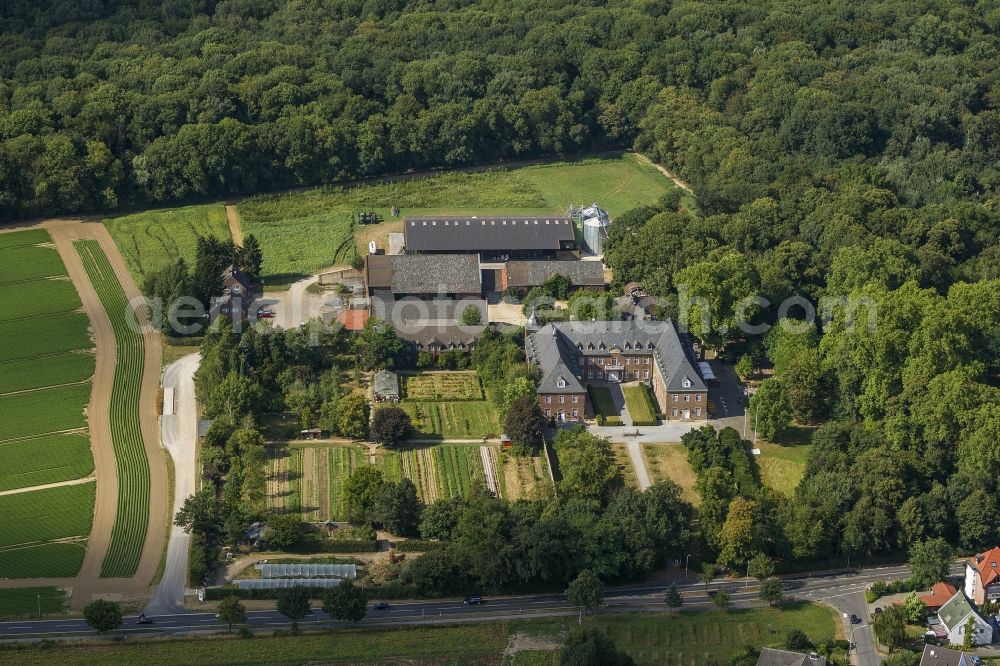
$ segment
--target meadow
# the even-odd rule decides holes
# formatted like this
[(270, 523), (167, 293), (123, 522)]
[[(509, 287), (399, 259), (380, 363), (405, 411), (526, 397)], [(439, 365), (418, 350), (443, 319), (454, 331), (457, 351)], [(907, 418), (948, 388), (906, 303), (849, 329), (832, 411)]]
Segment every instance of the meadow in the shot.
[(811, 447), (807, 444), (789, 445), (784, 445), (765, 442), (758, 442), (757, 446), (761, 452), (760, 456), (752, 456), (758, 468), (761, 482), (788, 497), (792, 497), (797, 486), (805, 474), (805, 469), (808, 453)]
[(88, 402), (90, 394), (90, 383), (81, 383), (42, 389), (21, 393), (0, 395), (0, 412), (3, 416), (3, 426), (2, 437), (7, 440), (86, 427), (84, 407)]
[(74, 285), (69, 280), (55, 279), (40, 279), (28, 282), (0, 284), (0, 303), (4, 303), (4, 319), (9, 320), (41, 316), (66, 312), (78, 309), (82, 306)]
[(0, 363), (0, 394), (84, 381), (93, 376), (96, 360), (94, 354), (83, 352), (68, 352), (51, 356), (44, 356), (39, 358), (25, 359)]
[(655, 403), (646, 385), (642, 383), (623, 385), (622, 389), (627, 408), (634, 425), (654, 425), (658, 422)]
[[(19, 283), (50, 277), (66, 276), (66, 270), (57, 251), (52, 247), (45, 246), (19, 245), (0, 250), (0, 265), (4, 265), (4, 270), (0, 275), (0, 284)], [(10, 234), (1, 234), (5, 236), (18, 236), (21, 232)], [(45, 241), (49, 240), (47, 232), (45, 232)]]
[(142, 336), (129, 325), (127, 300), (110, 263), (96, 241), (77, 241), (75, 245), (90, 279), (112, 324), (116, 343), (116, 363), (110, 405), (111, 436), (117, 465), (118, 491), (117, 512), (110, 545), (102, 567), (101, 577), (130, 577), (136, 570), (144, 543), (148, 521), (149, 467), (141, 434), (139, 418), (139, 395), (144, 362), (144, 346)]
[(47, 316), (39, 319), (0, 320), (0, 340), (5, 341), (0, 347), (0, 362), (29, 358), (93, 347), (89, 332), (89, 321), (86, 315), (82, 313), (71, 312)]
[(66, 613), (66, 594), (61, 590), (54, 587), (30, 587), (28, 588), (8, 589), (0, 590), (0, 620), (8, 619), (12, 617), (28, 617), (35, 618), (39, 612), (42, 616)]
[(144, 274), (163, 268), (178, 257), (184, 258), (189, 267), (194, 265), (197, 236), (212, 236), (225, 239), (230, 238), (224, 204), (218, 203), (148, 211), (104, 219), (103, 223), (115, 241), (137, 283), (141, 285)]
[(80, 484), (58, 487), (0, 496), (0, 516), (16, 516), (17, 520), (0, 520), (0, 549), (7, 547), (64, 538), (86, 536), (90, 531), (95, 490), (95, 482), (88, 482)]
[(612, 450), (617, 468), (621, 475), (625, 487), (635, 489), (639, 488), (634, 466), (628, 452), (627, 445), (614, 443), (612, 446)]
[(28, 546), (18, 546), (0, 550), (0, 569), (8, 578), (69, 577), (77, 575), (82, 565), (86, 548), (85, 535), (81, 535), (80, 539), (76, 540)]
[(689, 502), (696, 506), (700, 503), (700, 497), (695, 489), (696, 475), (687, 460), (687, 450), (681, 443), (667, 443), (663, 444), (643, 444), (641, 448), (644, 461), (651, 481), (672, 480), (682, 488), (682, 497)]
[(59, 434), (14, 441), (0, 442), (0, 460), (4, 461), (0, 469), (0, 491), (71, 480), (85, 477), (93, 471), (94, 464), (87, 436), (82, 434)]

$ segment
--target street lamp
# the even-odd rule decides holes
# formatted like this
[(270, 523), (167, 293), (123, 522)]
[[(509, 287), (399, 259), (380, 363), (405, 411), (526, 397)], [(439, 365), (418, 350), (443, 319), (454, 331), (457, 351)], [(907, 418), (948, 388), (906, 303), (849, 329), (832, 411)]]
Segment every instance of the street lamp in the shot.
[(748, 558), (747, 567), (747, 575), (746, 580), (745, 589), (748, 589), (749, 585), (750, 575), (749, 571), (750, 567), (750, 561)]
[(685, 581), (687, 581), (688, 577), (688, 566), (690, 557), (690, 553), (686, 555), (685, 564)]

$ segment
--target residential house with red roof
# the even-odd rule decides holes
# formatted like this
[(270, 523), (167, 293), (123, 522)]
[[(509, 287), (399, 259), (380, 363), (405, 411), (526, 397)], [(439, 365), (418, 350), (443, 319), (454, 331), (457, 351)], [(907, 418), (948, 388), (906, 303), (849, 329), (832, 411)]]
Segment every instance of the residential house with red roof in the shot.
[(928, 611), (935, 613), (951, 599), (956, 593), (956, 588), (952, 585), (946, 582), (938, 582), (932, 586), (930, 594), (919, 596), (920, 600), (924, 603)]
[(966, 562), (964, 588), (965, 595), (978, 606), (988, 603), (994, 603), (1000, 600), (1000, 547), (995, 547), (991, 550), (974, 556)]

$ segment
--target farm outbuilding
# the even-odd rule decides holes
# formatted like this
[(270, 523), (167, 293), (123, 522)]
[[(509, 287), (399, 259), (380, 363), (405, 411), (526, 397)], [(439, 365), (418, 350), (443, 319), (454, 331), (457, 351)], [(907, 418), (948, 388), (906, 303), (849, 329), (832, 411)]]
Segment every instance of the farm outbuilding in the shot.
[(396, 373), (386, 370), (381, 370), (375, 373), (373, 381), (373, 390), (375, 402), (379, 403), (386, 402), (398, 402), (400, 399), (400, 389), (399, 378)]

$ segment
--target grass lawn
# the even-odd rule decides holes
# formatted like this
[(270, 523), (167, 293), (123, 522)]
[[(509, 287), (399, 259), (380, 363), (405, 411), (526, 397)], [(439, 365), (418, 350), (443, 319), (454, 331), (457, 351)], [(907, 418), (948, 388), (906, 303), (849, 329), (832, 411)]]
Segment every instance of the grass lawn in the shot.
[(60, 313), (75, 310), (81, 308), (81, 301), (71, 281), (63, 279), (40, 279), (27, 282), (0, 284), (0, 303), (4, 303), (4, 318), (9, 320)]
[(4, 418), (4, 425), (0, 438), (6, 440), (86, 427), (84, 409), (90, 399), (90, 383), (83, 383), (0, 396), (0, 413)]
[(651, 481), (655, 482), (661, 480), (669, 479), (677, 483), (682, 488), (682, 497), (696, 506), (700, 503), (700, 498), (695, 489), (696, 475), (687, 460), (687, 450), (681, 443), (670, 443), (668, 444), (645, 444), (641, 446), (642, 453)]
[(499, 432), (498, 416), (492, 404), (484, 400), (448, 402), (428, 402), (404, 401), (398, 404), (410, 415), (414, 428), (411, 438), (421, 440), (478, 439), (488, 436), (497, 436)]
[(94, 465), (87, 435), (80, 434), (64, 434), (0, 443), (0, 460), (4, 461), (0, 469), (0, 491), (27, 487), (82, 478), (93, 472)]
[(614, 455), (616, 464), (622, 476), (625, 486), (629, 488), (638, 489), (638, 483), (633, 465), (626, 444), (612, 444), (612, 448)]
[(137, 283), (141, 285), (143, 275), (163, 267), (178, 257), (183, 257), (190, 267), (194, 265), (197, 237), (210, 235), (220, 238), (229, 238), (227, 219), (223, 204), (219, 203), (148, 211), (105, 219), (103, 223), (115, 241)]
[(63, 591), (54, 587), (28, 587), (30, 588), (6, 589), (0, 590), (0, 619), (4, 620), (14, 617), (37, 617), (40, 608), (41, 616), (66, 613), (66, 597)]
[(807, 456), (811, 446), (807, 444), (792, 445), (788, 446), (766, 442), (758, 442), (758, 448), (762, 451), (760, 456), (752, 456), (756, 463), (763, 483), (789, 497), (793, 495), (796, 487), (803, 477), (805, 469)]
[(619, 416), (619, 412), (616, 408), (610, 391), (607, 387), (592, 385), (588, 389), (592, 405), (596, 413), (600, 414), (606, 418)]
[(17, 516), (16, 520), (6, 520), (0, 523), (0, 553), (6, 547), (56, 539), (88, 535), (91, 527), (95, 488), (94, 481), (82, 484), (52, 488), (10, 495), (0, 496), (0, 516)]
[(41, 228), (5, 233), (0, 233), (0, 250), (9, 248), (35, 244), (49, 242), (51, 239), (47, 231)]
[(480, 400), (484, 398), (482, 386), (475, 371), (457, 371), (453, 372), (432, 372), (416, 374), (400, 374), (402, 396), (404, 400), (421, 401), (454, 400)]
[(638, 425), (653, 425), (657, 424), (656, 409), (648, 389), (644, 383), (622, 385), (622, 390), (628, 411), (634, 423)]

